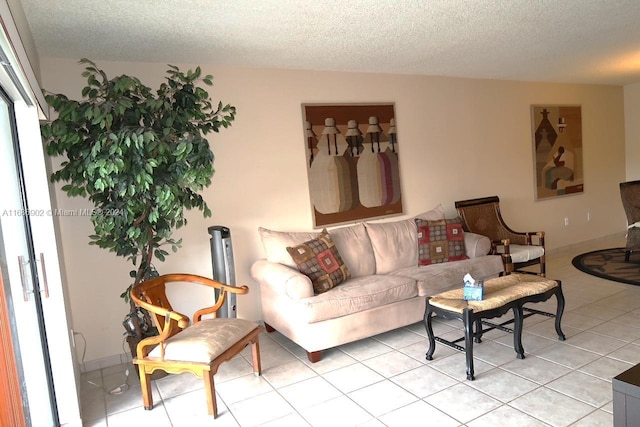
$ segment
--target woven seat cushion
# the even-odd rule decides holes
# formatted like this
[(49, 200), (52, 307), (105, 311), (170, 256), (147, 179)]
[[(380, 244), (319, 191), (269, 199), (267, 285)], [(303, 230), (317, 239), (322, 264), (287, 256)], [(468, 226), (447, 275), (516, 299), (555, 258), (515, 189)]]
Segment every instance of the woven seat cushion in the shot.
[[(209, 363), (249, 333), (260, 326), (255, 323), (244, 319), (228, 318), (203, 320), (188, 327), (165, 341), (165, 354), (164, 359), (177, 361)], [(149, 357), (161, 357), (159, 344), (150, 352)]]
[[(511, 258), (513, 263), (518, 263), (527, 262), (531, 260), (538, 259), (544, 255), (544, 248), (540, 246), (532, 245), (519, 245), (509, 244)], [(498, 253), (504, 253), (504, 246), (500, 244), (497, 248)]]
[(463, 288), (456, 289), (439, 294), (433, 297), (429, 300), (429, 304), (442, 309), (460, 314), (467, 308), (473, 309), (474, 313), (476, 313), (501, 307), (508, 303), (524, 297), (541, 294), (559, 285), (556, 281), (541, 278), (537, 276), (533, 276), (512, 274), (512, 275), (505, 276), (489, 280), (484, 283), (484, 299), (479, 301), (467, 301), (463, 299)]

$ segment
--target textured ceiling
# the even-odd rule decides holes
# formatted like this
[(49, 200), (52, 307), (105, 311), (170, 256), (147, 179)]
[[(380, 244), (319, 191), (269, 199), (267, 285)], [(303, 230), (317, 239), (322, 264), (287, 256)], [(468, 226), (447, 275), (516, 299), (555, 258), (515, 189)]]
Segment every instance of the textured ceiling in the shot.
[(640, 0), (255, 0), (21, 0), (41, 57), (88, 58), (95, 60), (110, 60), (278, 68), (375, 72), (534, 81), (612, 84), (620, 85), (640, 82)]

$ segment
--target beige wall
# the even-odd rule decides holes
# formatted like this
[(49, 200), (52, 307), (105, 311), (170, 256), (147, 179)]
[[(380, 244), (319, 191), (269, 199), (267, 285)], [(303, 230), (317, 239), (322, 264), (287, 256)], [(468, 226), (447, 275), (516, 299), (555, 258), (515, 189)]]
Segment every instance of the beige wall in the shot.
[(624, 87), (624, 108), (625, 116), (626, 164), (626, 180), (640, 180), (640, 83), (629, 85)]
[[(183, 240), (183, 248), (158, 267), (161, 273), (181, 271), (212, 275), (207, 226), (224, 225), (231, 228), (235, 258), (237, 283), (250, 285), (251, 292), (238, 300), (240, 317), (260, 319), (259, 289), (248, 274), (252, 262), (264, 254), (256, 231), (259, 226), (283, 230), (309, 230), (312, 226), (304, 150), (301, 103), (395, 102), (399, 135), (402, 190), (406, 218), (443, 203), (448, 215), (454, 215), (454, 200), (493, 195), (501, 196), (503, 214), (514, 228), (528, 231), (545, 229), (550, 249), (625, 231), (625, 219), (619, 198), (618, 183), (625, 179), (624, 100), (622, 87), (531, 83), (415, 76), (203, 67), (203, 72), (215, 75), (212, 97), (235, 105), (239, 112), (234, 126), (209, 139), (216, 157), (213, 185), (203, 194), (214, 214), (209, 220), (194, 212), (189, 215), (189, 226), (177, 233)], [(59, 218), (75, 330), (81, 331), (87, 339), (86, 362), (122, 352), (123, 329), (120, 323), (128, 308), (117, 296), (128, 286), (130, 266), (110, 253), (87, 245), (91, 230), (88, 218)], [(582, 104), (585, 193), (541, 202), (534, 202), (530, 104)], [(81, 65), (69, 60), (41, 59), (44, 88), (78, 98), (83, 84)], [(167, 67), (163, 64), (97, 62), (111, 75), (123, 73), (137, 76), (153, 88), (160, 82)], [(58, 191), (58, 208), (69, 209), (89, 206), (84, 200), (70, 200)], [(569, 227), (564, 227), (564, 217), (569, 217)], [(586, 222), (587, 212), (591, 212), (592, 221)]]

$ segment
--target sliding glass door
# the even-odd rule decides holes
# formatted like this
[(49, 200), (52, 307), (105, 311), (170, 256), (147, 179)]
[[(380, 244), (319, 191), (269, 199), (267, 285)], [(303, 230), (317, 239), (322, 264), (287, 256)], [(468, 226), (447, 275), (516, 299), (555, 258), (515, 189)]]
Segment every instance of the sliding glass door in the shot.
[(11, 320), (12, 340), (17, 364), (21, 395), (27, 424), (35, 427), (59, 425), (50, 358), (45, 327), (42, 302), (48, 292), (45, 274), (38, 275), (38, 271), (45, 272), (43, 256), (37, 257), (34, 248), (30, 217), (47, 214), (43, 212), (30, 211), (27, 201), (23, 169), (18, 140), (14, 105), (0, 86), (0, 182), (2, 186), (2, 197), (0, 197), (0, 268), (8, 305), (0, 308), (7, 311)]

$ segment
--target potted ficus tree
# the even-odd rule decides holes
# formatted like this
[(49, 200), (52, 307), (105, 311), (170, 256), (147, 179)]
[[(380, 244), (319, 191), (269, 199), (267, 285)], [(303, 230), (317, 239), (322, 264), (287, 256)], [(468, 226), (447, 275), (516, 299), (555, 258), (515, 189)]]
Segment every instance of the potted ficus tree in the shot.
[[(138, 78), (122, 75), (111, 79), (89, 59), (83, 59), (78, 62), (87, 65), (82, 75), (88, 79), (80, 101), (72, 100), (62, 94), (45, 94), (46, 101), (58, 115), (55, 119), (40, 126), (47, 154), (51, 156), (64, 156), (59, 168), (51, 176), (51, 181), (64, 183), (62, 190), (68, 195), (89, 198), (94, 207), (90, 218), (96, 233), (89, 236), (89, 243), (108, 250), (132, 262), (134, 269), (129, 273), (133, 281), (120, 296), (130, 305), (130, 313), (137, 314), (138, 310), (129, 297), (131, 287), (150, 277), (157, 275), (153, 260), (164, 261), (170, 250), (176, 253), (182, 242), (172, 237), (174, 231), (186, 224), (185, 209), (199, 209), (207, 218), (212, 213), (198, 191), (210, 185), (213, 174), (213, 154), (205, 135), (230, 126), (236, 115), (235, 106), (212, 103), (209, 93), (200, 84), (212, 86), (212, 75), (201, 75), (201, 67), (185, 72), (169, 64), (166, 79), (155, 91), (141, 83)], [(134, 334), (139, 340), (144, 334), (137, 315), (128, 317), (133, 323)]]

